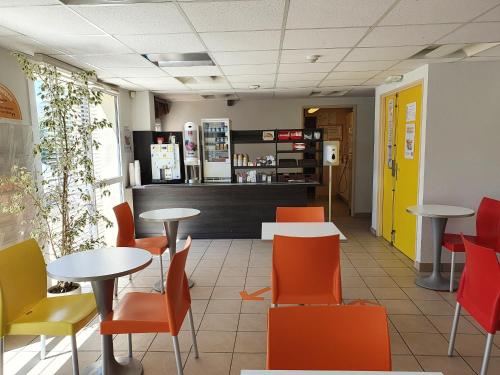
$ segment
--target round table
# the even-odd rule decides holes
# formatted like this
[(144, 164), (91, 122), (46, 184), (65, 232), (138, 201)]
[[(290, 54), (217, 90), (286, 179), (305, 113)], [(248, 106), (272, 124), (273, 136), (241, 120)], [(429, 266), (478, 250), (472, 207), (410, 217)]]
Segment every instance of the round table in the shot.
[(476, 212), (472, 209), (461, 207), (444, 205), (424, 204), (425, 205), (409, 206), (406, 211), (417, 216), (427, 217), (431, 219), (433, 234), (433, 245), (434, 249), (433, 270), (430, 276), (418, 277), (415, 281), (416, 285), (429, 289), (441, 291), (445, 291), (450, 289), (450, 281), (441, 275), (440, 269), (441, 264), (442, 242), (448, 218), (460, 218), (473, 216)]
[[(165, 233), (168, 239), (168, 244), (170, 259), (172, 259), (176, 252), (176, 245), (179, 221), (190, 219), (197, 216), (201, 213), (199, 210), (191, 208), (167, 208), (165, 209), (160, 209), (144, 212), (139, 215), (140, 219), (148, 222), (157, 223), (163, 223)], [(161, 280), (160, 280), (154, 284), (154, 290), (160, 292), (162, 291)], [(193, 287), (194, 283), (193, 281), (189, 279), (189, 287)]]
[[(117, 247), (119, 248), (104, 248), (95, 250), (80, 252), (65, 256), (54, 261), (47, 266), (47, 272), (50, 277), (60, 281), (81, 282), (91, 282), (96, 301), (97, 308), (101, 321), (113, 310), (114, 278), (131, 274), (147, 267), (153, 261), (150, 253), (144, 250), (135, 248)], [(126, 357), (122, 358), (115, 358), (113, 351), (113, 340), (111, 335), (102, 335), (102, 359), (85, 368), (84, 373), (93, 375), (108, 374), (142, 374), (143, 370), (141, 362), (133, 358)]]

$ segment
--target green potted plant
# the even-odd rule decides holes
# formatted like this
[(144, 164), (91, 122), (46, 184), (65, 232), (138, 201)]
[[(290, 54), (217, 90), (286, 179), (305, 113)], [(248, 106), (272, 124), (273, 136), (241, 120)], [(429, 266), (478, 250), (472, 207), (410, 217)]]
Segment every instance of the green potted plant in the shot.
[[(98, 105), (102, 102), (102, 92), (92, 87), (90, 81), (95, 73), (90, 71), (72, 73), (70, 77), (64, 76), (52, 65), (32, 61), (20, 54), (15, 54), (23, 71), (28, 79), (36, 82), (39, 99), (39, 141), (33, 145), (33, 153), (39, 166), (31, 170), (17, 166), (13, 167), (9, 176), (0, 177), (0, 190), (6, 199), (0, 200), (0, 213), (19, 214), (24, 212), (31, 227), (31, 234), (53, 257), (58, 258), (79, 251), (88, 250), (103, 245), (103, 237), (91, 230), (104, 221), (106, 228), (112, 227), (112, 223), (98, 211), (95, 202), (96, 191), (101, 190), (103, 195), (110, 195), (103, 184), (97, 181), (93, 167), (92, 150), (99, 149), (99, 143), (92, 139), (92, 135), (95, 130), (111, 127), (111, 123), (106, 120), (89, 118), (87, 111), (82, 110), (83, 107)], [(80, 286), (76, 283), (60, 281), (49, 289), (49, 293), (78, 293)]]

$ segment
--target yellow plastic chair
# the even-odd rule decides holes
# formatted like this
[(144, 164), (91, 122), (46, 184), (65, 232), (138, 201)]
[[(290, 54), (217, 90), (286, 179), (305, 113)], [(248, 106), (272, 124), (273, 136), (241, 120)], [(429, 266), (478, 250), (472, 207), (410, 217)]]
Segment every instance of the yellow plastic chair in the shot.
[(90, 321), (96, 314), (95, 296), (91, 293), (47, 298), (47, 281), (46, 268), (43, 256), (36, 241), (31, 239), (0, 251), (0, 375), (3, 375), (3, 362), (4, 338), (8, 335), (41, 335), (41, 357), (44, 358), (45, 352), (44, 342), (45, 335), (56, 336), (71, 336), (73, 374), (79, 375), (76, 333)]

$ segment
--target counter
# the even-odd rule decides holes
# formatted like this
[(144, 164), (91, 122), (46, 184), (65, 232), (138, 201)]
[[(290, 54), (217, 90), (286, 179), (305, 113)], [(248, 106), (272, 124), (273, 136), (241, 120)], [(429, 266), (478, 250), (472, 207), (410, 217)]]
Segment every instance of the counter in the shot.
[(191, 220), (183, 221), (179, 228), (179, 238), (185, 238), (188, 234), (197, 239), (210, 238), (216, 239), (225, 238), (261, 238), (261, 223), (275, 221), (275, 211), (277, 206), (306, 206), (308, 202), (308, 188), (318, 185), (313, 183), (219, 183), (148, 185), (133, 188), (133, 200), (136, 236), (143, 237), (161, 234), (163, 230), (162, 226), (144, 222), (139, 219), (139, 214), (146, 211), (164, 208), (184, 207), (200, 209), (201, 215)]

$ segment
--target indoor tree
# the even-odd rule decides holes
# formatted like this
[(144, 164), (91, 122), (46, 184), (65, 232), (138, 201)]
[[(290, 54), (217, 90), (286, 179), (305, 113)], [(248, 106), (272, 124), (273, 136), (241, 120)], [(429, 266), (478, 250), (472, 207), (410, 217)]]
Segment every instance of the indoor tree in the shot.
[[(96, 229), (98, 224), (104, 222), (106, 229), (113, 224), (96, 209), (96, 193), (99, 189), (103, 195), (110, 195), (104, 185), (96, 179), (93, 166), (92, 151), (98, 149), (100, 145), (92, 136), (95, 130), (112, 127), (108, 120), (90, 118), (88, 108), (102, 103), (102, 92), (91, 85), (91, 80), (95, 72), (87, 71), (74, 72), (67, 76), (62, 73), (53, 65), (32, 61), (23, 55), (15, 54), (26, 77), (37, 84), (39, 123), (39, 141), (34, 144), (33, 153), (37, 161), (33, 170), (14, 166), (10, 176), (0, 177), (0, 185), (2, 192), (9, 191), (9, 199), (0, 203), (0, 208), (3, 213), (19, 214), (25, 210), (31, 212), (29, 219), (32, 230), (31, 235), (56, 258), (80, 251), (92, 249), (103, 244), (102, 234), (97, 234)], [(61, 293), (76, 288), (70, 283), (59, 282), (57, 286)]]

